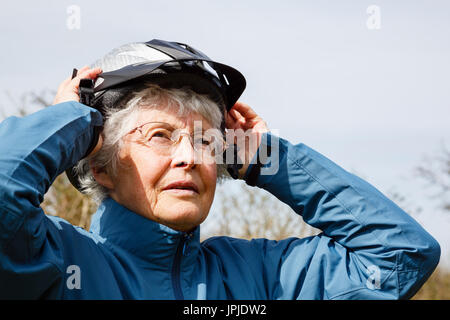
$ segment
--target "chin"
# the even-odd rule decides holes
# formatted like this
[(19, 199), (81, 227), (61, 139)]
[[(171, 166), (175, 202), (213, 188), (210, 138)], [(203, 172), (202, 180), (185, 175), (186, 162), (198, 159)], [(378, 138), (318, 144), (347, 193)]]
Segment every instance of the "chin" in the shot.
[(205, 219), (207, 215), (197, 206), (193, 204), (180, 202), (172, 205), (159, 216), (160, 220), (160, 223), (164, 224), (176, 230), (183, 231), (187, 231), (192, 229), (201, 224)]

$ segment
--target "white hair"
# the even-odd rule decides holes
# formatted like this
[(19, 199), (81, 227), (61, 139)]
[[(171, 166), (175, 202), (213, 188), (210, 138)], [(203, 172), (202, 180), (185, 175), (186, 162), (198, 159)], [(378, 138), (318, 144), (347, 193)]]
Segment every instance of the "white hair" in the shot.
[[(122, 137), (132, 130), (136, 124), (141, 111), (151, 109), (156, 107), (161, 108), (169, 108), (178, 110), (178, 116), (182, 117), (190, 113), (197, 113), (207, 120), (212, 127), (220, 130), (222, 124), (223, 118), (222, 108), (205, 95), (198, 94), (191, 90), (186, 88), (178, 89), (165, 89), (153, 84), (148, 84), (145, 89), (132, 93), (130, 98), (123, 108), (109, 108), (104, 111), (104, 126), (102, 134), (103, 142), (101, 149), (92, 156), (80, 160), (75, 167), (75, 172), (77, 173), (82, 192), (88, 195), (95, 201), (99, 203), (108, 196), (109, 190), (97, 182), (93, 175), (91, 166), (97, 168), (108, 171), (107, 173), (114, 176), (117, 171), (117, 167), (119, 163), (119, 153), (122, 147)], [(226, 177), (227, 173), (225, 165), (221, 164), (217, 164), (217, 176), (219, 181)]]

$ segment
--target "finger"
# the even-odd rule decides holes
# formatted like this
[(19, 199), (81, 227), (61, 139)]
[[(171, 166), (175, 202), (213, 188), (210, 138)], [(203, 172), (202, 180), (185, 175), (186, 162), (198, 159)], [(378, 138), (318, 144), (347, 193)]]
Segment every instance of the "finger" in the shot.
[(229, 129), (234, 129), (236, 124), (236, 119), (232, 117), (229, 113), (225, 120), (226, 127)]
[(89, 68), (81, 72), (79, 72), (78, 71), (77, 78), (82, 79), (88, 78), (92, 79), (96, 77), (102, 72), (101, 68), (95, 68), (91, 69)]
[(81, 74), (83, 72), (89, 69), (89, 67), (90, 66), (86, 65), (84, 66), (80, 69), (78, 70), (77, 75), (77, 76)]
[(229, 118), (230, 118), (235, 121), (237, 120), (237, 116), (235, 112), (231, 109), (231, 110), (228, 111), (228, 114)]
[(238, 129), (243, 129), (245, 126), (245, 120), (239, 119), (235, 119), (234, 117), (230, 116), (226, 119), (226, 127), (229, 129), (237, 130)]
[(71, 84), (73, 92), (78, 92), (79, 86), (81, 79), (96, 79), (98, 75), (102, 72), (101, 68), (98, 68), (90, 69), (89, 68), (81, 72), (81, 68), (77, 75), (77, 76), (71, 80)]
[(64, 89), (71, 81), (71, 77), (69, 77), (65, 79), (59, 84), (57, 91), (60, 91)]
[(229, 112), (229, 114), (236, 120), (234, 121), (241, 122), (245, 122), (245, 119), (241, 113), (235, 109), (231, 109)]
[(250, 119), (256, 117), (257, 117), (257, 115), (250, 106), (242, 102), (238, 101), (237, 101), (233, 107), (232, 110), (236, 110), (237, 111), (245, 118)]

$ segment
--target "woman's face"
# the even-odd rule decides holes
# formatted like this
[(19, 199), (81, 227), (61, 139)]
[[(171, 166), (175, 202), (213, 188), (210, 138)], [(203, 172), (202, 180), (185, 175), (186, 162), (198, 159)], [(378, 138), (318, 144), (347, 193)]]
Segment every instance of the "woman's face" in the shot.
[[(119, 164), (116, 176), (109, 176), (110, 180), (110, 196), (116, 201), (131, 210), (147, 218), (180, 231), (189, 231), (205, 220), (208, 214), (214, 198), (217, 175), (216, 163), (209, 161), (194, 161), (194, 150), (190, 141), (186, 135), (182, 135), (181, 139), (170, 154), (162, 154), (150, 146), (142, 142), (142, 135), (138, 130), (124, 136), (124, 143), (119, 155)], [(194, 121), (197, 126), (200, 120), (204, 131), (212, 127), (201, 115), (195, 113), (185, 117), (178, 117), (175, 111), (168, 109), (164, 110), (150, 109), (141, 112), (135, 127), (154, 121), (166, 123), (172, 127), (186, 133), (192, 134), (194, 130)]]

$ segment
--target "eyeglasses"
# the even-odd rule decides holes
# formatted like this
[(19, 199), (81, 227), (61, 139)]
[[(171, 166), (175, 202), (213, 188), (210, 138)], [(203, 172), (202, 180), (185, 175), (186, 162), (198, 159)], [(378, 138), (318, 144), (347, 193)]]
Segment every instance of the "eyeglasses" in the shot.
[(203, 131), (200, 126), (194, 126), (194, 130), (193, 134), (187, 133), (181, 129), (177, 129), (171, 126), (170, 124), (162, 122), (149, 122), (136, 127), (127, 133), (130, 134), (137, 131), (141, 134), (142, 142), (147, 146), (159, 154), (167, 156), (173, 154), (182, 138), (184, 136), (188, 137), (191, 144), (198, 157), (205, 158), (215, 158), (222, 155), (228, 145), (222, 137), (222, 133), (217, 129), (210, 129)]

